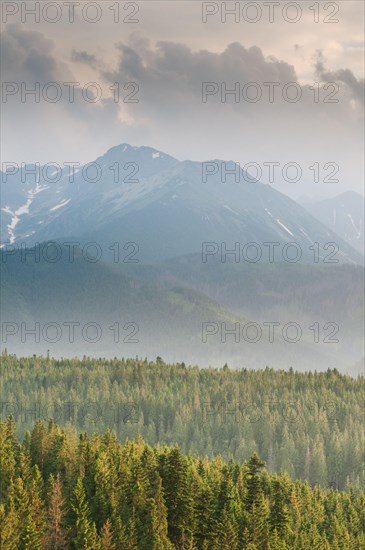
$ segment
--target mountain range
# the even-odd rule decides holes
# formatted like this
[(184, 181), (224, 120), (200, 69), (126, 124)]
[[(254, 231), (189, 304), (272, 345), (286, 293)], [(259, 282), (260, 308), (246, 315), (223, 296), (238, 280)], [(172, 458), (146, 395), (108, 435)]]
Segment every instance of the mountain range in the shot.
[[(363, 263), (363, 256), (330, 227), (310, 214), (305, 208), (268, 185), (252, 180), (251, 176), (240, 170), (238, 183), (236, 174), (229, 174), (237, 165), (232, 161), (215, 160), (204, 162), (181, 161), (149, 147), (133, 147), (124, 143), (111, 149), (93, 163), (72, 170), (69, 166), (57, 167), (53, 166), (39, 167), (35, 176), (30, 174), (34, 166), (25, 166), (12, 174), (10, 170), (2, 174), (2, 244), (20, 242), (30, 245), (55, 238), (75, 241), (81, 243), (96, 241), (105, 248), (117, 241), (124, 244), (129, 242), (136, 243), (141, 260), (150, 262), (203, 251), (203, 243), (214, 243), (213, 248), (219, 251), (235, 249), (238, 242), (242, 258), (255, 258), (261, 253), (260, 261), (269, 261), (269, 248), (262, 243), (277, 243), (275, 250), (281, 260), (287, 256), (296, 259), (296, 250), (284, 247), (295, 242), (302, 262), (313, 262), (316, 253), (321, 259), (334, 257), (340, 261), (354, 264)], [(256, 243), (249, 250), (248, 243)]]
[[(187, 361), (205, 366), (229, 363), (234, 366), (290, 368), (322, 370), (329, 367), (345, 368), (359, 363), (364, 354), (362, 337), (364, 325), (363, 290), (364, 278), (363, 255), (351, 245), (351, 235), (339, 226), (328, 228), (319, 210), (311, 212), (268, 185), (253, 181), (249, 175), (240, 171), (240, 181), (236, 181), (235, 163), (216, 160), (205, 163), (181, 161), (154, 149), (123, 144), (111, 149), (93, 163), (70, 172), (69, 167), (38, 167), (36, 177), (30, 173), (36, 167), (29, 165), (2, 173), (2, 236), (1, 269), (2, 320), (14, 334), (2, 340), (3, 346), (19, 354), (50, 352), (55, 355), (162, 356), (169, 361)], [(304, 334), (295, 344), (282, 338), (282, 328), (288, 323), (299, 325)], [(252, 324), (260, 325), (262, 336), (256, 344), (243, 339), (242, 328)], [(89, 323), (102, 326), (102, 337), (92, 342), (82, 334), (82, 328)], [(40, 339), (21, 332), (39, 323)], [(76, 323), (74, 342), (64, 339), (70, 323)], [(274, 342), (270, 341), (268, 324), (274, 322), (279, 328)], [(54, 334), (54, 323), (60, 325), (63, 333), (59, 341)], [(50, 325), (51, 338), (42, 338), (42, 329)], [(352, 212), (359, 199), (355, 197), (347, 209)], [(204, 340), (203, 328), (211, 332)], [(116, 342), (115, 322), (120, 333)]]

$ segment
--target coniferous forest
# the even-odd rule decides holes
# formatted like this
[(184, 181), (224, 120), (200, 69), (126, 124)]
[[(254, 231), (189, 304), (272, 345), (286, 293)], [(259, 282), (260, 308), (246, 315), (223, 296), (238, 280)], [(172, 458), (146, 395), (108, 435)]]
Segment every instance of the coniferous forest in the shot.
[(168, 365), (160, 358), (153, 362), (140, 359), (53, 359), (46, 357), (18, 358), (5, 352), (1, 359), (2, 392), (0, 508), (0, 548), (6, 550), (29, 549), (194, 549), (198, 550), (243, 549), (251, 550), (314, 549), (360, 550), (365, 547), (364, 377), (352, 378), (336, 371), (300, 373), (293, 371), (230, 369), (226, 364), (220, 369), (201, 369), (180, 364)]
[(363, 376), (354, 378), (335, 371), (302, 373), (293, 371), (231, 369), (226, 365), (220, 369), (201, 369), (180, 364), (167, 364), (159, 357), (154, 363), (143, 359), (53, 359), (45, 357), (19, 358), (13, 355), (3, 354), (1, 371), (2, 387), (2, 419), (12, 416), (16, 419), (18, 437), (23, 438), (26, 432), (32, 429), (36, 420), (48, 421), (52, 419), (61, 426), (73, 425), (78, 432), (104, 433), (107, 428), (116, 433), (119, 441), (134, 439), (139, 433), (147, 443), (153, 446), (159, 443), (171, 446), (178, 444), (183, 452), (211, 459), (219, 455), (227, 461), (232, 459), (240, 463), (247, 461), (255, 451), (265, 463), (269, 473), (287, 472), (293, 479), (307, 480), (311, 486), (317, 485), (343, 490), (350, 486), (356, 489), (365, 487), (365, 437), (364, 420), (365, 380)]
[(212, 460), (185, 455), (178, 446), (149, 446), (140, 438), (120, 444), (115, 435), (107, 430), (103, 435), (82, 433), (78, 436), (73, 428), (61, 429), (51, 421), (47, 426), (39, 420), (20, 444), (16, 437), (14, 420), (1, 421), (0, 436), (1, 440), (0, 545), (5, 550), (40, 549), (139, 549), (152, 550), (183, 549), (228, 550), (241, 549), (327, 549), (360, 550), (365, 547), (365, 494), (363, 490), (342, 492), (316, 487), (311, 488), (307, 482), (293, 481), (285, 474), (269, 476), (256, 452), (242, 465), (232, 461), (227, 463), (218, 457)]

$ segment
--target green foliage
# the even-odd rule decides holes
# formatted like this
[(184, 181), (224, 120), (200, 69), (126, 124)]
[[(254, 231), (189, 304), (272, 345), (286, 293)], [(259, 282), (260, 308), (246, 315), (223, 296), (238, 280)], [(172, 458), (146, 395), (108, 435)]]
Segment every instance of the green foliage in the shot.
[[(242, 465), (216, 457), (212, 461), (184, 454), (177, 445), (150, 447), (139, 436), (122, 444), (110, 433), (76, 436), (76, 432), (68, 427), (63, 429), (50, 422), (48, 429), (40, 422), (35, 424), (30, 435), (32, 457), (29, 462), (24, 459), (29, 452), (29, 435), (20, 444), (14, 437), (14, 423), (11, 419), (0, 423), (0, 439), (5, 442), (10, 437), (13, 444), (1, 447), (1, 464), (11, 463), (13, 468), (7, 470), (6, 489), (2, 486), (0, 494), (0, 548), (6, 550), (66, 550), (117, 550), (255, 550), (324, 549), (359, 550), (365, 547), (365, 491), (360, 489), (342, 492), (332, 488), (311, 487), (307, 482), (294, 481), (286, 474), (269, 474), (256, 452)], [(61, 437), (72, 458), (66, 467), (54, 453), (54, 441)]]
[(72, 509), (74, 513), (74, 530), (75, 534), (74, 539), (74, 547), (82, 549), (95, 550), (99, 549), (98, 536), (96, 530), (95, 522), (92, 521), (89, 506), (81, 477), (78, 477), (73, 493)]
[[(269, 473), (287, 472), (293, 478), (306, 480), (312, 485), (330, 486), (337, 489), (360, 488), (365, 485), (365, 433), (363, 419), (365, 380), (361, 375), (356, 379), (333, 370), (322, 373), (266, 370), (202, 369), (181, 364), (167, 365), (160, 357), (155, 363), (140, 359), (49, 359), (41, 357), (21, 358), (4, 354), (1, 359), (3, 418), (13, 413), (17, 421), (17, 435), (22, 438), (27, 430), (31, 430), (36, 420), (48, 420), (52, 415), (60, 426), (73, 424), (78, 431), (90, 434), (97, 430), (102, 433), (112, 428), (121, 442), (140, 434), (149, 445), (164, 444), (172, 446), (177, 443), (183, 452), (211, 458), (220, 454), (225, 460), (247, 461), (255, 451), (265, 460)], [(77, 457), (73, 455), (66, 436), (57, 430), (49, 440), (47, 428), (39, 423), (24, 448), (24, 468), (28, 458), (45, 468), (48, 475), (56, 470), (66, 476)], [(13, 455), (17, 456), (14, 426), (9, 425), (9, 431), (0, 442), (7, 450), (1, 466), (0, 488), (5, 491), (14, 472)], [(92, 494), (93, 475), (89, 463), (104, 477), (106, 486), (111, 490), (110, 465), (103, 457), (95, 464), (92, 454), (84, 445), (83, 458), (87, 495)], [(110, 508), (100, 501), (101, 495), (95, 495), (95, 501), (103, 510), (97, 524), (98, 529), (110, 514)]]

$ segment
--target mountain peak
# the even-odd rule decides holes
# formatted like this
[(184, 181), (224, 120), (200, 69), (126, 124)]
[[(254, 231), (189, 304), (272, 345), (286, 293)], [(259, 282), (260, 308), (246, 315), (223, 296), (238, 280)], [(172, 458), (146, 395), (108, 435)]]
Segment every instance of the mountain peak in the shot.
[[(253, 241), (257, 243), (278, 242), (284, 247), (291, 241), (295, 241), (303, 254), (303, 261), (312, 261), (311, 247), (315, 241), (323, 244), (339, 241), (342, 261), (361, 262), (362, 258), (332, 232), (332, 226), (323, 225), (324, 216), (317, 221), (304, 209), (288, 197), (269, 186), (248, 178), (237, 182), (232, 161), (209, 161), (217, 164), (204, 180), (204, 163), (188, 161), (181, 162), (155, 148), (122, 143), (109, 150), (94, 163), (99, 165), (97, 179), (94, 172), (81, 169), (75, 172), (74, 182), (64, 179), (52, 184), (42, 179), (37, 187), (23, 184), (19, 175), (3, 191), (2, 232), (11, 244), (24, 240), (30, 244), (51, 238), (55, 239), (72, 235), (86, 242), (93, 240), (103, 243), (111, 243), (117, 234), (126, 242), (138, 243), (141, 259), (158, 259), (202, 251), (202, 243), (213, 242), (230, 249), (239, 241), (240, 247)], [(352, 215), (352, 209), (346, 208), (346, 223), (350, 230), (352, 226), (356, 243), (360, 242), (360, 222), (357, 215)], [(227, 178), (223, 177), (224, 172), (229, 174)]]
[(176, 160), (175, 158), (163, 152), (152, 147), (146, 146), (134, 146), (127, 143), (122, 143), (107, 150), (107, 152), (103, 156), (119, 155), (125, 153), (129, 155), (137, 155), (145, 158), (149, 156), (153, 159), (160, 159), (164, 158)]

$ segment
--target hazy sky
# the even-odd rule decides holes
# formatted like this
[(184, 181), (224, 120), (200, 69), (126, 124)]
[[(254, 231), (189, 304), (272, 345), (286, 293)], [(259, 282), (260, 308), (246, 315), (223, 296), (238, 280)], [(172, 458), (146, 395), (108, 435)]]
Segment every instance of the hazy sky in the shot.
[[(19, 4), (3, 1), (2, 74), (3, 88), (2, 107), (3, 121), (2, 160), (21, 162), (89, 162), (117, 143), (127, 142), (133, 145), (148, 145), (182, 159), (206, 160), (215, 158), (232, 159), (242, 164), (255, 163), (262, 171), (262, 181), (268, 182), (269, 170), (265, 163), (279, 163), (273, 186), (295, 197), (332, 195), (351, 188), (363, 194), (363, 138), (364, 48), (363, 37), (364, 5), (362, 1), (313, 2), (201, 2), (197, 1), (87, 2), (80, 1), (74, 8), (74, 22), (69, 22), (72, 14), (65, 2), (43, 2), (49, 5), (36, 22), (33, 15), (21, 12)], [(31, 95), (21, 98), (21, 91), (38, 85), (41, 90), (38, 104)], [(303, 172), (298, 182), (284, 180), (296, 179), (294, 172), (283, 168), (287, 163), (296, 163)], [(93, 103), (93, 93), (98, 89), (101, 98)], [(237, 9), (237, 13), (224, 15), (224, 4), (227, 10)], [(236, 94), (223, 95), (225, 90), (236, 90)], [(203, 86), (209, 93), (202, 101)], [(56, 93), (61, 94), (58, 102), (52, 102)], [(29, 11), (36, 2), (26, 2)], [(75, 98), (69, 101), (72, 87)], [(98, 86), (84, 87), (94, 81)]]

